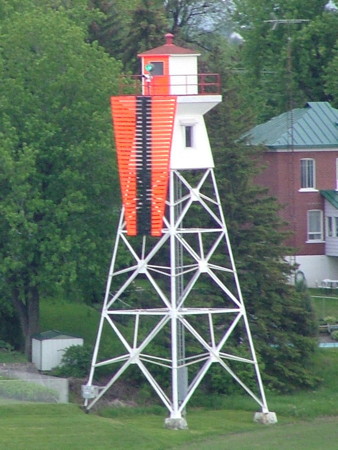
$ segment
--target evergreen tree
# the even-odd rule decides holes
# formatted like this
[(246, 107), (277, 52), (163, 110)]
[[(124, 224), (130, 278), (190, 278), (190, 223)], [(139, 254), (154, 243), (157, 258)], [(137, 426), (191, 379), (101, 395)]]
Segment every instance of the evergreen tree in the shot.
[(122, 59), (125, 69), (130, 71), (135, 74), (139, 73), (139, 64), (137, 58), (137, 54), (164, 44), (164, 36), (167, 31), (167, 25), (162, 6), (158, 4), (158, 0), (139, 0), (139, 2), (132, 14), (127, 37), (126, 37)]
[(329, 96), (331, 100), (332, 107), (338, 108), (338, 82), (337, 78), (338, 60), (338, 46), (336, 45), (333, 51), (333, 57), (326, 69), (325, 78), (325, 86), (326, 92)]
[[(283, 391), (314, 386), (318, 381), (311, 373), (311, 358), (315, 348), (315, 322), (307, 292), (298, 292), (289, 282), (292, 268), (285, 260), (285, 256), (292, 255), (293, 249), (285, 247), (284, 242), (286, 235), (283, 231), (283, 224), (278, 216), (279, 206), (276, 201), (268, 195), (265, 189), (255, 184), (254, 179), (259, 170), (259, 151), (242, 144), (240, 137), (255, 121), (255, 109), (248, 100), (250, 90), (244, 73), (228, 69), (229, 61), (224, 62), (219, 53), (215, 59), (209, 57), (209, 66), (215, 70), (220, 68), (224, 85), (223, 102), (214, 110), (209, 113), (208, 126), (215, 157), (218, 182), (226, 219), (241, 285), (256, 349), (264, 365), (264, 376), (268, 387)], [(226, 56), (233, 59), (235, 55), (230, 52)], [(223, 68), (220, 61), (228, 68)]]
[(97, 19), (90, 24), (89, 29), (89, 41), (98, 41), (101, 46), (104, 47), (107, 52), (116, 59), (121, 59), (124, 47), (124, 43), (126, 28), (125, 20), (123, 20), (123, 12), (116, 4), (116, 2), (103, 0), (90, 0), (90, 6), (100, 12), (100, 14)]

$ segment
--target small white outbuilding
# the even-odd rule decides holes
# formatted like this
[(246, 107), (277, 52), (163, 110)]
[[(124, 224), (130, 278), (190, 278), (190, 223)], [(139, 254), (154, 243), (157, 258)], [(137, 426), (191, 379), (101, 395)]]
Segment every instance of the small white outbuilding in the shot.
[(32, 336), (32, 361), (39, 371), (48, 371), (60, 365), (62, 357), (66, 349), (75, 345), (83, 345), (83, 338), (71, 335), (55, 330), (50, 330)]

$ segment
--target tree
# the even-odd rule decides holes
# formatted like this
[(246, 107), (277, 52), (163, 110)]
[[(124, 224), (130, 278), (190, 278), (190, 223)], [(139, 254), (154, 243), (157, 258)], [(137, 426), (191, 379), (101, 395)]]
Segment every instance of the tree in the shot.
[(338, 39), (338, 19), (337, 15), (323, 11), (322, 13), (315, 17), (304, 27), (300, 31), (295, 37), (292, 50), (294, 78), (296, 84), (295, 88), (301, 90), (308, 101), (327, 101), (331, 99), (330, 92), (325, 92), (324, 85), (325, 73), (333, 58), (335, 53), (334, 49)]
[(161, 45), (164, 43), (164, 35), (167, 30), (167, 26), (163, 9), (156, 0), (139, 0), (137, 5), (131, 16), (131, 20), (129, 26), (128, 36), (125, 41), (125, 45), (122, 60), (126, 69), (130, 70), (134, 73), (139, 73), (139, 65), (137, 61), (137, 54)]
[(171, 32), (175, 34), (180, 32), (184, 34), (189, 34), (188, 28), (199, 29), (206, 29), (215, 27), (229, 12), (231, 8), (231, 2), (222, 0), (165, 0), (164, 5), (168, 19), (170, 20)]
[(307, 292), (299, 292), (288, 282), (293, 268), (285, 261), (285, 256), (292, 255), (293, 249), (285, 247), (284, 241), (287, 236), (283, 230), (283, 224), (278, 214), (280, 208), (275, 199), (269, 196), (265, 189), (255, 184), (254, 179), (259, 170), (259, 150), (248, 147), (241, 140), (241, 136), (255, 121), (256, 107), (250, 97), (250, 86), (245, 73), (236, 70), (236, 55), (233, 49), (222, 47), (217, 54), (208, 56), (208, 64), (212, 71), (221, 73), (223, 84), (223, 102), (207, 116), (209, 133), (214, 151), (219, 188), (245, 303), (256, 349), (264, 365), (264, 377), (269, 387), (282, 391), (314, 386), (319, 380), (311, 374), (311, 359), (316, 345), (315, 334), (315, 322)]
[(327, 101), (331, 97), (324, 89), (325, 70), (333, 57), (333, 49), (337, 40), (337, 15), (324, 11), (324, 2), (320, 0), (313, 0), (304, 7), (304, 2), (300, 0), (289, 0), (282, 2), (272, 2), (268, 0), (235, 0), (236, 9), (233, 18), (245, 40), (245, 44), (242, 50), (242, 65), (245, 70), (253, 88), (259, 96), (258, 100), (262, 106), (259, 122), (264, 121), (291, 108), (302, 107), (306, 101)]
[(333, 57), (326, 69), (325, 74), (325, 88), (326, 92), (330, 97), (332, 101), (332, 105), (336, 108), (338, 107), (338, 84), (337, 80), (338, 58), (338, 46), (337, 44), (333, 50)]
[(124, 47), (124, 40), (126, 36), (127, 25), (125, 17), (129, 17), (129, 14), (123, 14), (122, 7), (115, 2), (103, 0), (91, 0), (90, 3), (91, 8), (100, 12), (100, 14), (89, 26), (89, 37), (90, 41), (98, 41), (101, 46), (112, 56), (117, 59), (121, 59)]
[(97, 289), (99, 274), (103, 271), (100, 288), (105, 274), (108, 257), (107, 240), (111, 238), (112, 220), (112, 206), (116, 192), (109, 112), (109, 96), (114, 94), (120, 66), (97, 46), (85, 43), (86, 32), (74, 23), (64, 11), (34, 8), (19, 15), (13, 15), (1, 25), (0, 67), (2, 82), (0, 89), (1, 116), (0, 131), (0, 221), (1, 243), (0, 290), (3, 298), (11, 300), (18, 314), (25, 339), (25, 353), (30, 355), (31, 335), (39, 331), (39, 302), (42, 295), (56, 296), (62, 293), (77, 299), (90, 300), (93, 291)]

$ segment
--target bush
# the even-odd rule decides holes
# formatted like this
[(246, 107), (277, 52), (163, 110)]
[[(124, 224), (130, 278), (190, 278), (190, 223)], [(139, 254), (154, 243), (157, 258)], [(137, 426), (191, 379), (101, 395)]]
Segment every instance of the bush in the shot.
[(3, 340), (0, 340), (0, 351), (10, 352), (14, 350), (14, 347), (9, 343)]
[(332, 325), (336, 323), (337, 321), (336, 317), (332, 316), (328, 316), (324, 318), (324, 322), (329, 325)]
[(331, 333), (332, 340), (333, 339), (335, 339), (333, 340), (338, 341), (338, 330), (334, 331)]
[(69, 377), (82, 378), (88, 375), (89, 370), (91, 363), (93, 350), (91, 346), (87, 345), (72, 345), (65, 351), (61, 361), (61, 365), (53, 370), (53, 375), (64, 377)]

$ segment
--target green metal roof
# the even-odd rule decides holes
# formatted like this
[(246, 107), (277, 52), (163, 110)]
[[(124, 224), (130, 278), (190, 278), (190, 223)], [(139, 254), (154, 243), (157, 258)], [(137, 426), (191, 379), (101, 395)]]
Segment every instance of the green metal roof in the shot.
[(57, 330), (51, 330), (43, 332), (33, 335), (32, 338), (42, 341), (42, 340), (57, 339), (59, 339), (79, 338), (78, 336), (70, 335), (66, 333), (61, 332)]
[(332, 205), (337, 209), (338, 209), (338, 192), (334, 190), (320, 190), (320, 194)]
[[(243, 136), (250, 145), (264, 145), (273, 148), (288, 148), (293, 144), (294, 147), (318, 148), (329, 147), (338, 147), (338, 110), (334, 108), (327, 102), (308, 102), (304, 108), (297, 108), (273, 118), (267, 122), (259, 125), (253, 128)], [(291, 138), (291, 127), (293, 123), (293, 135)]]

